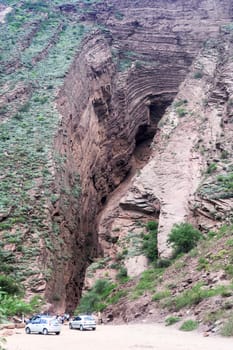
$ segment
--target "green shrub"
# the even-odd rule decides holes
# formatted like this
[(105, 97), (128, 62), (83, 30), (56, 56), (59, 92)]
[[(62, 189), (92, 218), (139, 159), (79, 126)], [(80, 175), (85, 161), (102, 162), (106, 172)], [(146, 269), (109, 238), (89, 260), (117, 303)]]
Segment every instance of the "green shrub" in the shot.
[(218, 183), (220, 183), (222, 187), (225, 191), (231, 192), (233, 189), (233, 173), (230, 173), (226, 175), (219, 175), (217, 178)]
[(103, 298), (107, 297), (111, 291), (112, 291), (115, 286), (113, 283), (108, 280), (104, 279), (98, 279), (93, 287), (93, 291), (97, 294), (101, 296)]
[(180, 330), (185, 331), (192, 331), (198, 328), (198, 322), (193, 320), (188, 320), (186, 321), (181, 325)]
[(195, 247), (198, 241), (201, 237), (201, 232), (193, 227), (191, 224), (187, 223), (182, 223), (180, 224), (175, 224), (172, 229), (168, 237), (167, 241), (169, 245), (171, 245), (174, 250), (174, 255), (176, 256), (180, 253), (186, 253), (190, 251), (191, 249)]
[(128, 277), (127, 269), (124, 267), (120, 267), (120, 269), (117, 275), (116, 276), (117, 280), (118, 280), (122, 283), (126, 283), (124, 282), (128, 281), (129, 278)]
[(150, 221), (146, 224), (146, 228), (148, 231), (157, 230), (158, 226), (158, 223), (154, 221)]
[(171, 294), (169, 290), (163, 290), (165, 291), (161, 291), (157, 293), (152, 296), (152, 301), (158, 301), (170, 296), (170, 294)]
[(194, 79), (201, 79), (203, 77), (203, 73), (200, 71), (196, 71), (194, 74)]
[(155, 289), (158, 280), (162, 274), (164, 270), (165, 269), (151, 269), (144, 271), (141, 275), (141, 277), (134, 291), (133, 292), (132, 298), (135, 299), (141, 295), (146, 291), (152, 291)]
[(233, 268), (232, 264), (228, 264), (230, 265), (226, 265), (224, 268), (224, 269), (228, 276), (232, 278), (233, 276)]
[(9, 317), (16, 315), (20, 316), (23, 314), (27, 315), (36, 312), (41, 305), (42, 304), (33, 298), (29, 303), (16, 296), (12, 296), (7, 294), (3, 292), (0, 292), (0, 306), (1, 304), (0, 313), (0, 318)]
[(77, 313), (91, 313), (95, 311), (101, 311), (107, 306), (106, 301), (107, 303), (107, 298), (111, 293), (115, 287), (115, 283), (114, 285), (111, 281), (104, 279), (98, 279), (95, 284), (90, 291), (83, 295), (77, 308), (75, 311), (75, 315)]
[(188, 112), (183, 108), (180, 107), (176, 109), (176, 111), (180, 118), (181, 117), (185, 117), (183, 116), (187, 115)]
[(209, 174), (211, 174), (217, 170), (217, 164), (215, 163), (211, 163), (208, 167), (206, 172)]
[(180, 317), (176, 316), (168, 316), (170, 317), (166, 318), (165, 323), (166, 326), (169, 326), (174, 324), (180, 321), (181, 319)]
[(233, 336), (233, 317), (230, 317), (224, 324), (222, 327), (220, 332), (222, 336), (228, 337)]
[(143, 243), (142, 247), (143, 251), (148, 259), (152, 262), (156, 260), (158, 257), (157, 237), (157, 230), (158, 226), (157, 222), (151, 221), (149, 221), (146, 226), (146, 228), (148, 232), (147, 234), (143, 236)]
[(202, 257), (201, 256), (198, 260), (198, 265), (197, 270), (199, 270), (199, 271), (203, 269), (208, 269), (209, 265), (208, 260), (206, 258)]
[(116, 292), (108, 298), (108, 304), (115, 304), (123, 297), (127, 295), (127, 294), (126, 290), (121, 290)]
[(161, 268), (166, 268), (170, 266), (171, 264), (171, 260), (169, 259), (158, 259), (156, 262), (156, 267)]
[(177, 108), (182, 106), (188, 104), (188, 100), (186, 99), (182, 100), (179, 100), (174, 103), (174, 107)]
[(22, 287), (12, 278), (8, 276), (2, 275), (0, 275), (0, 291), (4, 292), (10, 295), (19, 295), (23, 293)]

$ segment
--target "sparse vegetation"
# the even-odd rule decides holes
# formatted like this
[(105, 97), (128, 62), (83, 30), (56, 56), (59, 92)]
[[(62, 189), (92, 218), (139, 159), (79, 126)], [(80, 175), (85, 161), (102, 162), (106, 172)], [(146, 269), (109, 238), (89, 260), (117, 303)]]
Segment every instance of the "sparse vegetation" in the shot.
[(227, 319), (221, 329), (221, 332), (220, 332), (222, 336), (228, 337), (232, 337), (233, 335), (233, 316), (231, 316), (228, 320)]
[(179, 108), (180, 107), (188, 104), (188, 100), (186, 99), (180, 99), (182, 100), (177, 100), (174, 104), (174, 106), (175, 108)]
[(12, 278), (8, 276), (2, 275), (0, 275), (0, 291), (9, 295), (22, 295), (23, 293), (23, 291), (22, 286), (21, 286)]
[(181, 319), (180, 317), (176, 316), (171, 316), (167, 317), (165, 321), (165, 325), (168, 326), (172, 325), (180, 321)]
[(201, 79), (203, 76), (203, 72), (201, 71), (197, 71), (195, 72), (193, 77), (195, 78), (193, 79)]
[[(199, 193), (204, 196), (211, 199), (217, 199), (232, 198), (233, 194), (233, 187), (232, 182), (233, 176), (232, 169), (232, 165), (228, 165), (224, 166), (224, 172), (223, 170), (221, 174), (215, 174), (217, 167), (216, 165), (211, 165), (211, 167), (207, 169), (207, 170), (209, 174), (213, 174), (212, 176), (212, 180), (211, 182), (209, 181), (203, 184), (199, 189)], [(218, 173), (219, 171), (221, 169), (218, 169)], [(217, 163), (213, 163), (211, 164), (215, 164)]]
[[(57, 5), (62, 4), (61, 0), (55, 2), (36, 2), (24, 1), (20, 7), (15, 0), (10, 2), (14, 9), (6, 16), (6, 22), (0, 26), (1, 56), (1, 93), (7, 101), (7, 96), (15, 91), (17, 98), (12, 100), (5, 106), (1, 106), (0, 115), (4, 115), (4, 121), (1, 125), (0, 136), (0, 146), (2, 151), (0, 155), (1, 169), (0, 198), (0, 213), (9, 213), (4, 221), (0, 223), (1, 239), (2, 244), (0, 252), (0, 271), (20, 280), (27, 279), (27, 273), (21, 273), (28, 270), (29, 264), (35, 273), (46, 273), (48, 266), (41, 265), (38, 272), (35, 257), (40, 255), (38, 241), (43, 242), (48, 251), (53, 252), (59, 248), (60, 241), (56, 239), (59, 232), (59, 226), (48, 224), (46, 208), (50, 205), (49, 198), (53, 203), (60, 197), (60, 193), (54, 194), (52, 184), (54, 180), (51, 163), (55, 157), (53, 143), (54, 137), (60, 117), (54, 106), (54, 100), (57, 93), (57, 89), (62, 83), (79, 44), (89, 28), (80, 23), (73, 21), (62, 12), (57, 11)], [(72, 188), (66, 189), (69, 194), (69, 199), (64, 195), (68, 211), (70, 203), (78, 202), (80, 194), (80, 183), (78, 174), (72, 174)], [(17, 265), (13, 254), (6, 248), (8, 244), (14, 244), (18, 255)], [(31, 240), (23, 241), (24, 233), (28, 231), (30, 226)], [(57, 172), (64, 168), (64, 162), (59, 164), (56, 162)], [(51, 265), (51, 258), (46, 262)], [(43, 188), (44, 195), (40, 196)], [(36, 245), (36, 250), (32, 247)]]
[(179, 117), (185, 117), (183, 116), (187, 115), (187, 113), (188, 113), (186, 109), (180, 107), (176, 109), (176, 111)]
[(157, 237), (157, 233), (158, 223), (154, 221), (151, 221), (147, 223), (146, 228), (148, 232), (147, 234), (143, 236), (143, 244), (142, 248), (144, 252), (148, 259), (152, 262), (156, 261), (156, 260), (158, 257)]
[(230, 192), (232, 193), (233, 189), (233, 173), (230, 173), (225, 175), (219, 175), (217, 178), (218, 183), (220, 183), (221, 184), (225, 191)]
[(208, 173), (206, 174), (211, 174), (217, 170), (217, 164), (215, 163), (211, 163), (208, 167), (206, 172)]
[(12, 295), (2, 291), (0, 291), (0, 302), (1, 306), (0, 311), (0, 322), (1, 322), (12, 316), (16, 316), (17, 315), (21, 317), (22, 314), (28, 315), (38, 311), (39, 309), (42, 305), (43, 301), (41, 297), (36, 296), (32, 298), (29, 302), (25, 302), (20, 296)]
[[(79, 313), (91, 313), (97, 311), (102, 311), (107, 306), (108, 302), (108, 298), (113, 290), (116, 286), (115, 284), (108, 280), (104, 279), (101, 279), (97, 280), (93, 287), (87, 293), (83, 295), (77, 308), (74, 314)], [(112, 300), (111, 298), (110, 301)]]
[(158, 301), (163, 299), (169, 297), (171, 293), (170, 292), (169, 290), (165, 290), (158, 292), (152, 296), (152, 301)]
[(185, 331), (192, 331), (198, 328), (198, 324), (199, 325), (197, 321), (193, 320), (187, 320), (181, 325), (180, 330)]
[(231, 287), (233, 286), (228, 287), (222, 286), (220, 285), (210, 289), (204, 288), (201, 283), (198, 283), (190, 289), (181, 293), (175, 297), (165, 299), (162, 306), (171, 310), (177, 311), (185, 307), (190, 307), (190, 306), (199, 304), (202, 300), (213, 297), (213, 296), (220, 295), (225, 291), (233, 288)]
[(202, 257), (201, 256), (198, 260), (198, 265), (197, 269), (200, 270), (205, 269), (203, 270), (208, 270), (209, 264), (208, 260), (206, 258)]
[(116, 276), (117, 280), (121, 283), (124, 283), (128, 281), (129, 279), (127, 271), (128, 270), (124, 267), (120, 267), (119, 271)]
[[(178, 292), (174, 293), (177, 289), (179, 279), (183, 279), (185, 275), (181, 272), (185, 272), (189, 265), (188, 259), (194, 259), (198, 263), (197, 270), (208, 269), (212, 272), (216, 270), (226, 268), (226, 265), (221, 265), (222, 261), (231, 257), (228, 250), (218, 246), (218, 241), (229, 235), (229, 239), (225, 239), (230, 249), (232, 228), (229, 226), (224, 226), (212, 236), (211, 240), (196, 242), (197, 246), (194, 249), (195, 255), (183, 253), (180, 258), (176, 257), (176, 260), (169, 260), (170, 264), (168, 270), (164, 269), (152, 268), (143, 272), (139, 281), (134, 288), (125, 286), (121, 290), (116, 284), (115, 287), (105, 299), (105, 300), (98, 305), (97, 309), (104, 310), (107, 305), (115, 303), (127, 295), (132, 300), (137, 299), (144, 295), (150, 295), (152, 301), (156, 302), (159, 306), (163, 307), (165, 313), (173, 312), (177, 313), (184, 309), (194, 310), (197, 305), (205, 300), (209, 299), (209, 304), (214, 297), (224, 298), (225, 302), (223, 302), (218, 310), (203, 314), (203, 323), (213, 323), (220, 318), (225, 319), (227, 324), (232, 306), (233, 285), (206, 285), (205, 281), (199, 283), (193, 284), (182, 292)], [(171, 276), (173, 270), (180, 271), (180, 275), (177, 273), (169, 284), (165, 284), (163, 278), (164, 272)], [(165, 319), (165, 324), (169, 325), (182, 320), (177, 316), (170, 316)], [(191, 330), (194, 325), (186, 324), (182, 327), (187, 331)], [(212, 247), (216, 247), (211, 254), (205, 255)], [(154, 228), (154, 226), (149, 224), (147, 228)], [(195, 323), (196, 325), (194, 329), (199, 325)]]
[(133, 300), (144, 294), (144, 292), (149, 291), (153, 292), (154, 291), (155, 291), (156, 286), (160, 277), (162, 276), (164, 269), (151, 269), (144, 271), (141, 275), (140, 279), (134, 290), (133, 290), (131, 294)]

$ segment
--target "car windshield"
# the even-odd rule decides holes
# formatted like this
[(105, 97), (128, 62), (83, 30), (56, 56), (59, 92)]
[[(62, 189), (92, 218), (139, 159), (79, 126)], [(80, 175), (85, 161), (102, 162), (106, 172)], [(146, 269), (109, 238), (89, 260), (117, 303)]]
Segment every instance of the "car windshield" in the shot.
[(85, 315), (84, 320), (91, 321), (89, 320), (93, 321), (95, 319), (91, 316), (86, 316)]

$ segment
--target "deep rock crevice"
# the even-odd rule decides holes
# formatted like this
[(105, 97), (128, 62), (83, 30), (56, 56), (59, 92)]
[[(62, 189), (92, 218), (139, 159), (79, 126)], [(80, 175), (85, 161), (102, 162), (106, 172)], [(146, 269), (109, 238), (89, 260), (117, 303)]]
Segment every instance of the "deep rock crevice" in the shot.
[[(86, 267), (97, 257), (105, 254), (110, 245), (103, 242), (109, 234), (115, 218), (121, 214), (119, 210), (130, 210), (135, 219), (135, 212), (140, 212), (148, 218), (158, 219), (161, 207), (159, 197), (140, 194), (148, 202), (143, 204), (127, 204), (127, 200), (121, 200), (130, 184), (132, 179), (148, 161), (152, 151), (154, 137), (159, 142), (160, 133), (159, 122), (177, 94), (178, 89), (202, 43), (208, 36), (217, 36), (216, 20), (209, 2), (205, 0), (201, 6), (186, 8), (186, 12), (177, 12), (177, 19), (174, 14), (165, 15), (162, 7), (150, 8), (140, 8), (139, 3), (135, 12), (130, 0), (128, 16), (122, 23), (116, 19), (104, 17), (104, 10), (99, 17), (99, 22), (103, 21), (109, 30), (106, 36), (99, 31), (93, 32), (86, 37), (68, 74), (64, 85), (60, 92), (57, 104), (62, 115), (61, 130), (57, 137), (55, 146), (57, 150), (65, 159), (64, 171), (58, 174), (58, 188), (60, 195), (58, 214), (62, 234), (66, 239), (71, 256), (65, 268), (66, 278), (61, 295), (65, 295), (65, 307), (71, 310), (75, 307), (80, 297), (84, 282)], [(77, 176), (81, 191), (77, 197), (73, 192), (69, 205), (65, 205), (65, 195), (61, 183), (72, 193)], [(202, 31), (197, 31), (197, 18), (205, 11), (205, 21), (209, 21), (209, 26), (202, 27)], [(139, 27), (134, 20), (140, 9), (142, 18)], [(51, 282), (48, 290), (56, 288), (57, 283), (55, 277)], [(226, 11), (223, 5), (219, 3), (218, 11)], [(184, 1), (176, 1), (177, 6), (181, 9)], [(171, 43), (167, 43), (168, 33), (172, 34)], [(147, 14), (152, 22), (149, 29)], [(127, 52), (128, 56), (122, 57), (121, 52)], [(133, 26), (134, 30), (129, 36), (129, 29)], [(174, 6), (168, 1), (166, 7)], [(166, 35), (160, 35), (166, 29)]]

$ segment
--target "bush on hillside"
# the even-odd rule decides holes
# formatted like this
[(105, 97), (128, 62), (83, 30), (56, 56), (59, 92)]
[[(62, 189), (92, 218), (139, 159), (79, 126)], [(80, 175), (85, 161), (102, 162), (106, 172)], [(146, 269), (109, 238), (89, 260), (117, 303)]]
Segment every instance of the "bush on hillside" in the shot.
[(181, 325), (180, 330), (185, 331), (192, 331), (198, 328), (198, 324), (199, 325), (197, 321), (193, 320), (189, 319), (191, 320), (187, 320)]
[(77, 313), (91, 313), (97, 311), (102, 311), (106, 306), (107, 297), (109, 296), (115, 287), (115, 283), (114, 285), (111, 281), (104, 279), (98, 279), (95, 284), (87, 293), (83, 295), (77, 308), (75, 311), (75, 315)]
[(157, 230), (158, 226), (157, 222), (153, 221), (149, 221), (146, 226), (146, 228), (148, 232), (147, 234), (143, 236), (143, 244), (142, 248), (146, 256), (151, 262), (155, 261), (158, 257), (157, 238)]
[(197, 229), (194, 228), (191, 224), (187, 223), (183, 223), (179, 224), (175, 224), (172, 229), (168, 237), (167, 241), (169, 245), (171, 245), (174, 250), (174, 255), (176, 256), (181, 253), (186, 253), (190, 251), (191, 249), (195, 247), (198, 241), (201, 237), (201, 232)]
[(0, 275), (0, 291), (4, 292), (10, 295), (21, 295), (22, 293), (22, 289), (16, 281), (12, 278), (8, 276), (2, 275)]

